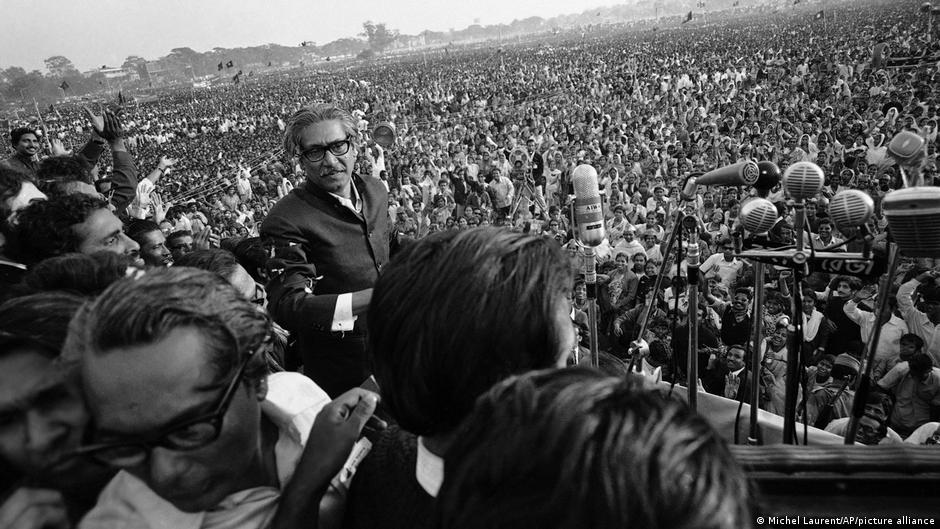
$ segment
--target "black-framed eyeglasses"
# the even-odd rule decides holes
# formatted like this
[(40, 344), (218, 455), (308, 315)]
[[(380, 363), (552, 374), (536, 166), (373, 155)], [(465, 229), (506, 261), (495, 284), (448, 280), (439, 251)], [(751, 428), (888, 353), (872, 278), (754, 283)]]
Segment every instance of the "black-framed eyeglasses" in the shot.
[(156, 434), (145, 438), (93, 444), (81, 447), (70, 455), (88, 457), (111, 467), (122, 468), (132, 467), (142, 463), (148, 459), (152, 450), (157, 447), (161, 447), (177, 451), (191, 451), (205, 447), (219, 438), (222, 429), (224, 418), (242, 380), (248, 364), (260, 348), (248, 355), (239, 366), (234, 376), (213, 411), (179, 423), (169, 425)]
[(259, 283), (255, 283), (255, 292), (253, 297), (251, 300), (252, 303), (259, 306), (263, 306), (265, 304), (267, 295), (265, 287)]
[(349, 150), (352, 142), (349, 138), (333, 142), (326, 145), (315, 145), (300, 154), (301, 156), (309, 162), (314, 163), (320, 162), (325, 158), (327, 151), (338, 157), (346, 154)]

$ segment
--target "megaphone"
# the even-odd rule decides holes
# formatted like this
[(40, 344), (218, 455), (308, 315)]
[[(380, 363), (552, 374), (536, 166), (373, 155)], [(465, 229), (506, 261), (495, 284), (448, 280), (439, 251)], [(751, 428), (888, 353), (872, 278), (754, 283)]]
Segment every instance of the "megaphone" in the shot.
[(374, 142), (384, 148), (389, 148), (394, 144), (396, 137), (396, 129), (394, 123), (388, 122), (381, 122), (375, 126), (372, 132)]

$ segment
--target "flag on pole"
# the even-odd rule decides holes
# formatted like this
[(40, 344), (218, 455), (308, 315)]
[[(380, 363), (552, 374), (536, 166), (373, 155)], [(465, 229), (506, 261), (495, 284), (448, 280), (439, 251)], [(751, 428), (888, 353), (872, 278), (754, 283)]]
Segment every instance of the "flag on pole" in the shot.
[(814, 19), (816, 20), (820, 20), (824, 18), (824, 10), (819, 10), (815, 15)]
[(63, 91), (67, 91), (70, 87), (70, 85), (66, 82), (68, 81), (63, 81), (59, 86)]
[(232, 68), (234, 66), (233, 61), (229, 60), (226, 65), (226, 68)]
[(682, 22), (683, 24), (692, 20), (693, 16), (692, 11), (690, 10), (687, 15), (684, 21)]

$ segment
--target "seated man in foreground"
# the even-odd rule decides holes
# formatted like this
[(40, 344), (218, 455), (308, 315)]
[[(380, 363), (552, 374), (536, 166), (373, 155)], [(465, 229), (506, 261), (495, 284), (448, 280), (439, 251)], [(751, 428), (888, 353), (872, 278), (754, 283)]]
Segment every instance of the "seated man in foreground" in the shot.
[[(122, 470), (102, 492), (99, 503), (82, 522), (87, 527), (253, 528), (269, 526), (278, 504), (281, 490), (295, 470), (316, 416), (330, 400), (324, 391), (307, 378), (295, 373), (267, 374), (263, 351), (270, 346), (271, 320), (216, 274), (184, 267), (151, 272), (138, 279), (124, 279), (112, 285), (93, 303), (83, 308), (72, 323), (65, 348), (66, 357), (79, 363), (84, 389), (95, 426), (92, 443), (80, 451), (98, 461)], [(362, 390), (362, 398), (374, 404), (375, 397)]]

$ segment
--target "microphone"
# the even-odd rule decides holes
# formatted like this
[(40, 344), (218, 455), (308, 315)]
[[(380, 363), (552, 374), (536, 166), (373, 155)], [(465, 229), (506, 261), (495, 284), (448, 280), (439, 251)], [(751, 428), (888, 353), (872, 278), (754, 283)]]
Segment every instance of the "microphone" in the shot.
[(765, 198), (769, 195), (770, 191), (781, 181), (781, 173), (779, 168), (774, 162), (767, 161), (758, 162), (759, 174), (758, 178), (754, 185), (758, 197)]
[(864, 237), (864, 243), (862, 255), (865, 260), (871, 257), (872, 237), (866, 224), (874, 214), (874, 201), (869, 195), (859, 190), (842, 190), (832, 197), (829, 206), (829, 215), (837, 229), (846, 236), (855, 234), (857, 229)]
[(582, 245), (594, 248), (601, 244), (606, 237), (606, 232), (596, 169), (588, 164), (581, 164), (574, 169), (571, 176), (571, 181), (574, 189), (575, 199), (575, 220), (578, 230), (578, 238)]
[(755, 234), (760, 234), (768, 232), (778, 221), (778, 212), (776, 207), (768, 200), (764, 198), (751, 198), (743, 203), (740, 210), (739, 215), (742, 224), (746, 231)]
[(924, 148), (926, 144), (926, 140), (918, 134), (905, 130), (895, 135), (889, 143), (887, 147), (889, 155), (897, 161), (899, 165), (909, 165), (916, 164), (925, 153)]
[(926, 156), (926, 139), (910, 131), (902, 131), (894, 136), (887, 146), (888, 155), (898, 163), (905, 187), (923, 186), (923, 181), (922, 169)]
[(859, 190), (853, 189), (838, 192), (831, 198), (828, 210), (829, 215), (835, 226), (842, 233), (865, 225), (872, 218), (874, 211), (874, 201), (869, 195)]
[(684, 181), (682, 189), (680, 193), (680, 200), (684, 202), (688, 202), (695, 199), (698, 186), (698, 173), (697, 173), (690, 176)]
[(706, 173), (697, 179), (697, 185), (725, 185), (730, 186), (745, 185), (750, 186), (757, 182), (759, 175), (759, 169), (758, 164), (752, 161), (744, 161), (710, 171)]
[(784, 186), (788, 195), (797, 202), (814, 197), (820, 193), (824, 184), (825, 178), (823, 171), (819, 166), (811, 162), (800, 161), (795, 163), (787, 168), (783, 175)]
[(882, 202), (883, 212), (888, 221), (890, 233), (902, 254), (907, 257), (928, 257), (935, 258), (940, 256), (940, 187), (924, 186), (896, 190), (887, 194)]

